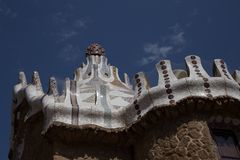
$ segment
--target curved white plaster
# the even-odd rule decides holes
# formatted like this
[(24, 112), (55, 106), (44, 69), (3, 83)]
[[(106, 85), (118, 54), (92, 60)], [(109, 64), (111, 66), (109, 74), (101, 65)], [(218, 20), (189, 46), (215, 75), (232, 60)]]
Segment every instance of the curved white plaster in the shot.
[(54, 78), (50, 78), (48, 95), (42, 92), (40, 80), (38, 73), (34, 72), (34, 77), (33, 84), (26, 85), (23, 74), (21, 71), (22, 81), (14, 87), (14, 97), (17, 101), (14, 107), (19, 106), (25, 98), (30, 106), (29, 114), (28, 112), (26, 119), (41, 111), (44, 113), (45, 123), (43, 132), (46, 132), (49, 127), (55, 122), (81, 126), (89, 124), (111, 129), (116, 128), (122, 128), (132, 124), (142, 117), (155, 107), (162, 107), (173, 104), (189, 97), (211, 98), (226, 96), (240, 100), (240, 92), (238, 83), (240, 82), (240, 72), (236, 71), (233, 78), (227, 70), (227, 66), (223, 60), (217, 59), (214, 62), (214, 77), (209, 76), (201, 64), (201, 59), (197, 56), (192, 55), (185, 58), (188, 69), (187, 68), (188, 77), (178, 79), (173, 72), (170, 61), (166, 60), (159, 62), (156, 66), (159, 76), (158, 85), (153, 87), (149, 86), (146, 76), (141, 72), (137, 73), (135, 77), (135, 89), (133, 90), (127, 75), (125, 73), (125, 83), (120, 80), (117, 68), (108, 64), (106, 56), (92, 55), (87, 56), (87, 64), (81, 67), (76, 70), (74, 80), (65, 80), (65, 91), (63, 95), (58, 95), (57, 86)]

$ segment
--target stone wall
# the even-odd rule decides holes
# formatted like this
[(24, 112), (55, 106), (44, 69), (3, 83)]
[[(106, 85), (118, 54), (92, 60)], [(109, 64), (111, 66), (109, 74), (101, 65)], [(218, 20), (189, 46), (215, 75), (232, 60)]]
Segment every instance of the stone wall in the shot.
[(164, 120), (159, 124), (154, 124), (139, 138), (133, 146), (127, 146), (121, 147), (113, 144), (109, 145), (101, 143), (87, 142), (68, 143), (64, 142), (64, 139), (51, 142), (41, 135), (41, 126), (43, 125), (41, 121), (41, 115), (39, 118), (33, 121), (35, 123), (28, 123), (25, 127), (25, 132), (24, 151), (21, 159), (28, 160), (32, 159), (37, 160), (45, 159), (54, 160), (202, 160), (206, 159), (211, 160), (219, 160), (216, 147), (213, 141), (206, 121), (202, 119), (196, 119), (197, 116), (193, 116), (188, 118), (178, 118), (174, 120)]
[(152, 160), (202, 160), (206, 159), (210, 160), (214, 160), (218, 159), (218, 155), (208, 127), (206, 122), (201, 120), (185, 121), (177, 120), (175, 121), (168, 122), (169, 125), (159, 126), (158, 129), (154, 129), (148, 132), (141, 142), (138, 143), (135, 148), (135, 156), (137, 160), (147, 160), (145, 159)]
[[(212, 128), (226, 129), (233, 130), (236, 134), (239, 141), (239, 130), (240, 120), (236, 117), (231, 117), (231, 114), (220, 117), (217, 113), (215, 117), (211, 112), (210, 116), (205, 115), (200, 117), (201, 113), (191, 113), (193, 114), (180, 115), (174, 118), (166, 118), (158, 119), (157, 124), (149, 124), (149, 126), (141, 131), (141, 136), (131, 135), (134, 137), (141, 137), (135, 139), (132, 144), (124, 146), (115, 144), (115, 142), (110, 143), (111, 139), (106, 135), (101, 137), (107, 140), (105, 142), (110, 144), (98, 143), (92, 140), (93, 135), (89, 135), (89, 138), (84, 142), (78, 142), (80, 138), (86, 139), (81, 136), (77, 138), (73, 138), (71, 142), (66, 141), (66, 139), (56, 139), (45, 137), (41, 134), (43, 123), (43, 114), (36, 115), (34, 119), (29, 120), (31, 121), (24, 122), (24, 116), (20, 117), (16, 130), (15, 143), (12, 159), (18, 159), (20, 154), (19, 148), (22, 148), (21, 159), (26, 160), (85, 160), (83, 159), (92, 160), (175, 160), (202, 160), (206, 159), (211, 160), (215, 160), (219, 159), (216, 146), (214, 144), (208, 125)], [(72, 137), (62, 132), (53, 132), (57, 134), (65, 135), (62, 137)], [(125, 133), (126, 143), (128, 140), (130, 130)], [(72, 131), (66, 128), (71, 133), (78, 134)], [(22, 109), (21, 113), (26, 113)], [(137, 134), (140, 130), (136, 130)], [(120, 133), (114, 133), (118, 135)], [(94, 139), (98, 139), (96, 136)]]

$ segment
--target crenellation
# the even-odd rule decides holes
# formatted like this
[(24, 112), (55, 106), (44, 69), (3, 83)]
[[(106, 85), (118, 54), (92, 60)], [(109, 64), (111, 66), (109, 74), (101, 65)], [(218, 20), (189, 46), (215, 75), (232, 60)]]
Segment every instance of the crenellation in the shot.
[[(160, 107), (166, 105), (174, 105), (179, 101), (188, 97), (195, 96), (205, 97), (210, 99), (221, 96), (230, 96), (238, 99), (240, 98), (239, 94), (240, 92), (238, 84), (236, 82), (238, 79), (238, 71), (235, 71), (233, 77), (230, 74), (224, 61), (220, 59), (214, 60), (214, 77), (210, 77), (202, 67), (201, 60), (198, 56), (190, 55), (185, 58), (189, 71), (189, 75), (187, 78), (185, 70), (177, 71), (178, 72), (172, 70), (170, 60), (163, 60), (155, 65), (159, 75), (159, 80), (158, 85), (154, 87), (150, 87), (146, 76), (143, 72), (139, 72), (135, 77), (136, 84), (135, 85), (135, 91), (132, 90), (129, 78), (126, 73), (124, 76), (125, 82), (122, 82), (119, 77), (117, 68), (113, 66), (108, 66), (106, 56), (90, 55), (87, 58), (87, 64), (81, 68), (81, 67), (76, 70), (74, 80), (79, 94), (84, 94), (81, 99), (77, 97), (77, 103), (80, 108), (81, 104), (87, 102), (91, 105), (90, 96), (93, 100), (95, 105), (102, 103), (97, 103), (97, 98), (95, 98), (97, 91), (83, 92), (79, 88), (90, 85), (97, 82), (103, 85), (109, 84), (109, 88), (114, 90), (115, 88), (120, 91), (132, 93), (127, 96), (122, 98), (122, 104), (126, 103), (124, 106), (117, 109), (109, 108), (112, 115), (119, 113), (120, 114), (127, 114), (128, 111), (134, 111), (139, 120), (146, 113), (154, 107)], [(40, 78), (38, 72), (34, 71), (33, 76), (32, 85), (30, 84), (25, 88), (23, 87), (27, 85), (25, 74), (20, 71), (19, 84), (15, 86), (14, 97), (21, 97), (15, 99), (23, 99), (25, 95), (30, 104), (38, 106), (35, 112), (40, 111), (43, 106), (50, 106), (47, 104), (42, 104), (42, 98), (44, 98)], [(56, 79), (50, 77), (48, 94), (53, 95), (57, 103), (64, 103), (60, 106), (73, 106), (70, 99), (71, 99), (70, 80), (69, 78), (65, 80), (65, 90), (63, 94), (59, 96), (56, 83)], [(144, 104), (144, 108), (138, 107), (137, 108), (132, 103), (134, 99)], [(117, 127), (125, 127), (129, 124), (134, 123), (137, 119), (133, 117), (127, 120), (128, 122), (122, 126)], [(118, 97), (110, 95), (116, 92), (108, 91), (109, 96), (110, 104), (114, 106), (111, 102)], [(84, 100), (84, 97), (88, 97), (89, 101)], [(19, 90), (25, 90), (22, 94)], [(179, 74), (184, 74), (178, 78)], [(118, 115), (122, 118), (126, 116)], [(18, 85), (22, 83), (22, 87)], [(22, 100), (16, 100), (20, 102)], [(99, 81), (100, 78), (102, 82)], [(47, 100), (43, 102), (48, 102)]]
[(56, 77), (51, 77), (49, 80), (49, 86), (48, 93), (49, 95), (53, 95), (54, 97), (58, 97), (59, 93), (58, 91), (57, 82), (55, 78)]
[[(120, 79), (117, 67), (110, 65), (106, 57), (104, 49), (98, 44), (94, 44), (89, 46), (86, 53), (86, 59), (87, 63), (76, 69), (74, 73), (74, 79), (65, 78), (65, 88), (62, 94), (59, 94), (56, 80), (53, 76), (49, 80), (49, 84), (47, 93), (43, 92), (42, 86), (39, 73), (34, 71), (32, 78), (32, 83), (28, 84), (24, 72), (19, 72), (19, 83), (14, 86), (13, 95), (12, 120), (14, 126), (22, 121), (21, 124), (32, 127), (37, 131), (41, 130), (41, 133), (31, 133), (36, 140), (35, 136), (48, 139), (55, 144), (59, 145), (58, 141), (71, 143), (72, 142), (81, 144), (87, 142), (88, 143), (93, 139), (99, 142), (99, 146), (110, 145), (114, 146), (118, 151), (118, 146), (134, 148), (131, 154), (128, 150), (126, 157), (121, 150), (116, 153), (128, 159), (184, 159), (188, 160), (193, 159), (217, 159), (216, 147), (211, 136), (211, 127), (208, 127), (209, 124), (224, 124), (239, 127), (240, 125), (239, 115), (240, 93), (240, 71), (235, 71), (232, 77), (228, 70), (227, 65), (222, 59), (214, 59), (213, 76), (209, 75), (202, 66), (200, 57), (192, 55), (186, 57), (187, 70), (173, 70), (169, 60), (162, 60), (155, 65), (158, 73), (158, 84), (155, 86), (150, 86), (146, 75), (142, 72), (138, 72), (134, 77), (134, 87), (133, 87), (127, 74), (124, 72), (124, 82)], [(71, 159), (71, 155), (64, 155), (65, 151), (60, 146), (54, 146), (61, 150), (61, 153), (54, 152), (47, 154), (51, 154), (56, 159)], [(33, 125), (33, 121), (40, 118), (42, 126), (37, 128)], [(100, 152), (99, 148), (95, 148), (96, 152), (90, 152), (89, 159), (96, 158), (94, 154)], [(44, 145), (54, 150), (53, 144), (44, 141)], [(30, 140), (27, 136), (28, 141), (22, 148), (29, 148)], [(178, 118), (186, 116), (187, 121), (177, 121)], [(74, 146), (67, 144), (60, 144), (65, 147), (70, 146), (72, 153)], [(20, 111), (24, 103), (25, 109), (24, 114)], [(19, 154), (17, 150), (14, 154), (25, 155), (24, 150)], [(82, 153), (75, 152), (82, 158)], [(13, 137), (19, 133), (13, 132)], [(109, 146), (108, 150), (112, 152), (112, 148)], [(12, 143), (14, 144), (15, 139), (12, 137)], [(26, 137), (21, 141), (26, 141)], [(39, 141), (37, 145), (42, 145)], [(23, 120), (19, 117), (24, 116)]]
[(62, 95), (64, 98), (64, 102), (68, 101), (69, 103), (70, 95), (70, 79), (71, 78), (67, 77), (66, 76), (64, 86), (64, 90)]
[(43, 92), (42, 86), (39, 74), (37, 71), (34, 71), (32, 77), (32, 85), (34, 85), (36, 87), (37, 91)]
[(132, 89), (132, 85), (131, 85), (129, 77), (127, 73), (124, 73), (124, 83), (131, 89)]
[(82, 80), (81, 77), (81, 68), (79, 68), (75, 70), (74, 75), (74, 79), (75, 81), (79, 81)]
[(239, 70), (235, 70), (233, 74), (233, 77), (236, 82), (240, 85), (240, 71)]
[(19, 83), (23, 85), (24, 86), (28, 85), (27, 84), (27, 82), (26, 78), (25, 73), (21, 71), (20, 73), (19, 71)]
[(229, 72), (226, 64), (222, 59), (215, 59), (214, 62), (213, 72), (215, 77), (224, 77), (230, 80), (234, 80), (232, 76)]
[(165, 85), (166, 83), (170, 83), (170, 81), (176, 81), (177, 79), (173, 72), (171, 65), (171, 62), (168, 60), (162, 60), (162, 61), (156, 64), (156, 68), (158, 72), (159, 76), (158, 83), (159, 87), (161, 85)]
[(194, 78), (192, 79), (196, 78), (200, 78), (204, 77), (209, 78), (209, 75), (208, 74), (203, 67), (201, 61), (200, 57), (199, 57), (195, 55), (189, 55), (191, 56), (187, 56), (185, 59), (187, 66), (187, 70), (189, 73), (189, 77)]

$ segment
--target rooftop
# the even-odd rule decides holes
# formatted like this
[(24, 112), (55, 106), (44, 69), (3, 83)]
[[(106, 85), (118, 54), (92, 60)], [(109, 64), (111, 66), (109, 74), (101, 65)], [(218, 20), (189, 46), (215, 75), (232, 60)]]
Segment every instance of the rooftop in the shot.
[(210, 76), (203, 68), (200, 57), (193, 55), (187, 56), (185, 59), (187, 66), (187, 70), (172, 70), (170, 60), (163, 60), (156, 64), (156, 68), (158, 72), (158, 82), (157, 86), (150, 86), (144, 72), (137, 73), (134, 78), (135, 79), (134, 88), (130, 81), (128, 75), (124, 73), (124, 82), (119, 78), (118, 71), (116, 67), (109, 64), (103, 48), (98, 44), (94, 43), (88, 47), (86, 54), (87, 63), (76, 69), (74, 73), (74, 78), (72, 81), (68, 77), (65, 81), (65, 92), (60, 96), (57, 87), (57, 80), (52, 76), (49, 81), (49, 89), (47, 93), (43, 92), (39, 73), (35, 71), (32, 77), (32, 83), (27, 83), (24, 72), (20, 72), (19, 77), (19, 83), (14, 86), (13, 109), (14, 110), (21, 106), (22, 102), (26, 100), (30, 106), (29, 112), (25, 118), (26, 121), (38, 113), (43, 112), (45, 121), (44, 124), (43, 133), (46, 133), (50, 127), (60, 123), (69, 126), (76, 127), (93, 126), (107, 130), (118, 129), (125, 129), (136, 123), (146, 116), (151, 112), (157, 112), (162, 109), (171, 106), (177, 107), (179, 103), (187, 99), (192, 98), (212, 100), (224, 97), (240, 101), (240, 72), (236, 70), (232, 76), (228, 70), (225, 62), (221, 59), (214, 59), (214, 75)]

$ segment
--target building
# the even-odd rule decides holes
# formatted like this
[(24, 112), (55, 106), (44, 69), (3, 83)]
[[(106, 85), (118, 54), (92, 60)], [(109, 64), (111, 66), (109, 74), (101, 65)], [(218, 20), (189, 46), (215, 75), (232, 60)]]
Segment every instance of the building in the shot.
[(202, 66), (200, 58), (193, 55), (185, 57), (187, 70), (172, 70), (169, 60), (160, 61), (156, 66), (159, 75), (158, 86), (150, 87), (148, 81), (142, 72), (136, 74), (134, 79), (135, 83), (134, 88), (130, 83), (128, 76), (124, 75), (125, 82), (120, 81), (117, 68), (108, 64), (103, 48), (98, 44), (92, 44), (87, 49), (86, 53), (87, 63), (76, 69), (73, 81), (67, 78), (65, 82), (65, 91), (61, 96), (58, 92), (57, 83), (54, 78), (50, 78), (48, 92), (44, 94), (38, 72), (33, 73), (31, 85), (27, 83), (24, 73), (20, 72), (18, 84), (14, 86), (12, 117), (12, 125), (11, 146), (8, 159), (15, 160), (81, 160), (85, 159), (92, 160), (199, 160), (207, 159), (212, 160), (220, 159), (231, 160), (240, 159), (239, 145), (240, 135), (240, 86), (240, 71), (235, 71), (232, 77), (224, 61), (220, 59), (214, 59), (213, 76), (209, 76)]

